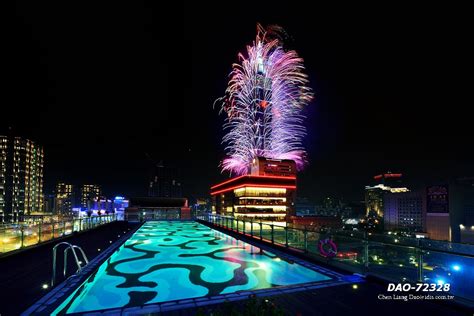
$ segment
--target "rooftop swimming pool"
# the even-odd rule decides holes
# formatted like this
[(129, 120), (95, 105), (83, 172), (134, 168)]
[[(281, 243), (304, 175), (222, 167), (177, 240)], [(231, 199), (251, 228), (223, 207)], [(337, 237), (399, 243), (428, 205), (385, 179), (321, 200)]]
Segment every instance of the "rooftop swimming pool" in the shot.
[(272, 253), (195, 222), (179, 222), (153, 221), (146, 223), (138, 230), (80, 286), (55, 310), (53, 314), (69, 314), (135, 306), (231, 293), (248, 290), (254, 290), (331, 280), (332, 278)]

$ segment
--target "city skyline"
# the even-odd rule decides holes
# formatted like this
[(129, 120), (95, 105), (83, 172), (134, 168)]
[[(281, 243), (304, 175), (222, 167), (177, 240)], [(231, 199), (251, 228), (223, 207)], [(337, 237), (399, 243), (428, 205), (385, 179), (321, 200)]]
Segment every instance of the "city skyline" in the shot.
[[(450, 46), (462, 46), (462, 32), (446, 35), (428, 16), (422, 19), (406, 13), (403, 26), (398, 23), (396, 10), (382, 18), (362, 13), (356, 16), (347, 11), (331, 11), (327, 14), (298, 12), (304, 19), (270, 10), (245, 15), (237, 24), (217, 15), (214, 21), (198, 21), (192, 17), (173, 29), (158, 19), (164, 13), (137, 5), (113, 7), (116, 13), (133, 12), (125, 23), (104, 12), (110, 7), (101, 4), (86, 26), (81, 25), (81, 7), (67, 17), (56, 13), (69, 6), (58, 8), (32, 4), (19, 4), (14, 18), (15, 32), (7, 37), (11, 62), (6, 75), (12, 78), (6, 94), (19, 105), (7, 109), (7, 120), (2, 122), (2, 133), (11, 126), (13, 134), (43, 144), (45, 155), (45, 192), (51, 192), (58, 181), (101, 184), (107, 195), (146, 195), (148, 169), (155, 159), (181, 168), (183, 189), (186, 195), (206, 195), (210, 184), (228, 178), (217, 169), (225, 151), (221, 143), (223, 118), (211, 105), (225, 90), (225, 78), (231, 71), (231, 65), (254, 36), (256, 23), (281, 25), (289, 34), (289, 41), (304, 59), (315, 99), (306, 109), (308, 136), (304, 144), (308, 151), (309, 165), (299, 176), (299, 195), (314, 198), (337, 194), (348, 200), (363, 199), (364, 189), (372, 175), (389, 170), (400, 172), (416, 182), (472, 175), (474, 171), (470, 149), (473, 141), (469, 136), (469, 119), (462, 111), (463, 84), (456, 77), (463, 56), (451, 52)], [(32, 108), (22, 116), (25, 105)], [(360, 19), (367, 21), (359, 24), (351, 23)], [(54, 27), (60, 21), (64, 27)], [(423, 43), (417, 40), (423, 33)], [(27, 71), (30, 76), (19, 75)]]
[(180, 3), (176, 11), (170, 4), (158, 2), (15, 2), (4, 37), (3, 87), (0, 132), (0, 276), (1, 298), (0, 315), (116, 314), (263, 315), (363, 315), (385, 311), (395, 315), (461, 315), (474, 309), (474, 142), (469, 104), (471, 55), (470, 11), (436, 4), (376, 6), (362, 3), (230, 2), (207, 5), (203, 2)]

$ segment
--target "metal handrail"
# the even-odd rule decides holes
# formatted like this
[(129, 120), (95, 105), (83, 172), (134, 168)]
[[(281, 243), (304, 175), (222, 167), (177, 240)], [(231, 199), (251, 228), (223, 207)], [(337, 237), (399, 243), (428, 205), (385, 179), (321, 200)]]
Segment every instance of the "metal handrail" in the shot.
[(82, 267), (80, 263), (76, 253), (75, 248), (79, 249), (86, 263), (87, 264), (88, 264), (88, 260), (84, 252), (79, 246), (73, 245), (67, 242), (60, 242), (53, 247), (53, 261), (52, 270), (51, 287), (53, 287), (55, 283), (56, 279), (56, 268), (57, 248), (62, 245), (63, 245), (67, 246), (63, 253), (64, 259), (64, 264), (63, 275), (66, 276), (67, 262), (67, 257), (68, 251), (70, 248), (72, 252), (76, 263), (78, 267), (78, 269), (76, 273), (81, 271)]
[[(401, 243), (394, 243), (384, 240), (373, 240), (366, 235), (363, 237), (356, 237), (342, 236), (362, 241), (363, 242), (368, 242), (372, 244), (377, 244), (388, 245), (402, 248), (417, 249), (447, 254), (460, 256), (470, 258), (474, 258), (474, 255), (469, 253), (464, 253), (453, 251), (449, 251), (442, 249), (438, 249), (431, 247), (426, 247), (420, 244), (414, 245), (409, 245)], [(228, 223), (221, 224), (218, 222), (220, 218), (221, 219), (225, 218), (237, 221), (242, 221), (243, 224), (247, 223), (263, 225), (268, 225), (272, 232), (275, 227), (284, 228), (284, 226), (278, 225), (271, 223), (263, 223), (260, 219), (260, 221), (251, 220), (253, 221), (247, 221), (244, 219), (238, 219), (234, 217), (230, 216), (223, 216), (215, 214), (210, 214), (206, 216), (201, 216), (200, 219), (214, 224), (226, 226), (229, 229), (234, 230), (233, 228), (229, 227)], [(289, 227), (291, 229), (305, 233), (306, 229), (296, 228)], [(333, 234), (337, 235), (340, 233), (337, 231), (332, 231)], [(382, 237), (387, 237), (384, 235), (379, 235)], [(237, 228), (237, 232), (240, 233), (238, 229)], [(316, 233), (321, 233), (319, 232), (313, 231)], [(271, 235), (273, 238), (273, 231)], [(262, 236), (260, 232), (260, 239)]]
[[(67, 259), (68, 251), (70, 250), (74, 253), (75, 257), (76, 258), (77, 258), (77, 254), (76, 254), (74, 249), (79, 249), (79, 250), (82, 255), (83, 260), (85, 261), (85, 265), (87, 265), (89, 262), (87, 257), (81, 247), (80, 247), (76, 245), (71, 245), (71, 247), (67, 247), (64, 251), (63, 258), (64, 256), (63, 274), (64, 278), (66, 276), (67, 268)], [(75, 272), (78, 273), (82, 268), (82, 266), (81, 265), (82, 261), (78, 261), (76, 262), (78, 265), (78, 270)]]

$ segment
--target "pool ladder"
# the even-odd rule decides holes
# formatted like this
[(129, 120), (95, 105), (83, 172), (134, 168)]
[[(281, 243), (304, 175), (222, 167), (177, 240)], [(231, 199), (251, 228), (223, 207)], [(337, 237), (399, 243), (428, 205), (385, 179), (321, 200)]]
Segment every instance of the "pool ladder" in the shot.
[(51, 287), (53, 287), (55, 283), (56, 279), (56, 268), (57, 248), (62, 245), (66, 246), (63, 253), (64, 266), (63, 267), (63, 276), (66, 277), (67, 269), (67, 260), (69, 249), (72, 253), (78, 269), (76, 273), (80, 272), (82, 269), (82, 261), (79, 260), (76, 251), (77, 248), (79, 250), (86, 265), (89, 263), (88, 259), (81, 247), (77, 246), (78, 245), (73, 245), (67, 242), (60, 242), (53, 247), (53, 263), (52, 270)]

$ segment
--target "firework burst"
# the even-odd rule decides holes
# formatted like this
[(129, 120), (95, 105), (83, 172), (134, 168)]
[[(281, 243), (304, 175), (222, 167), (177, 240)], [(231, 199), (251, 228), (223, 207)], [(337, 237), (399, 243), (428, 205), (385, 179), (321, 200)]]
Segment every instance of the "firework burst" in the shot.
[(264, 157), (274, 159), (290, 159), (295, 161), (300, 171), (306, 163), (306, 153), (302, 145), (302, 140), (306, 132), (303, 122), (302, 108), (311, 101), (313, 95), (311, 89), (307, 86), (308, 80), (304, 70), (303, 61), (294, 50), (284, 50), (281, 38), (282, 30), (276, 26), (265, 29), (258, 24), (256, 39), (251, 46), (247, 46), (246, 54), (239, 54), (239, 62), (233, 65), (225, 97), (218, 99), (222, 104), (221, 110), (227, 114), (226, 121), (224, 125), (225, 135), (222, 142), (226, 144), (227, 157), (221, 164), (223, 170), (239, 175), (248, 173), (249, 167), (253, 159), (257, 157)]

